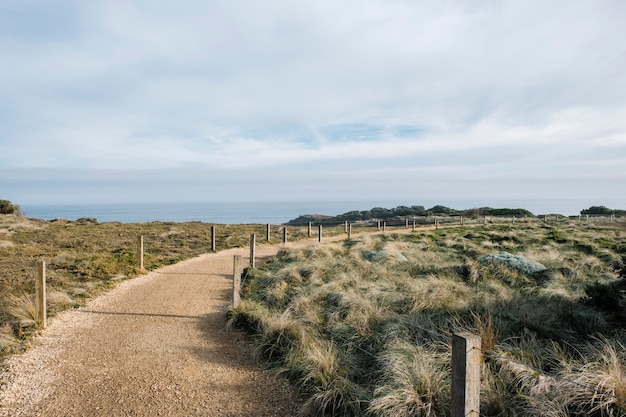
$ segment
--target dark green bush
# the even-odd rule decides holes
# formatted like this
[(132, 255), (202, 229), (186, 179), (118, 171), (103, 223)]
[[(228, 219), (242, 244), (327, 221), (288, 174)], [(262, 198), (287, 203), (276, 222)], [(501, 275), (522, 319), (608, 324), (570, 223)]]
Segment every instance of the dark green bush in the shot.
[(6, 200), (0, 200), (0, 214), (21, 214), (21, 210), (19, 206), (17, 205), (12, 204), (10, 201)]

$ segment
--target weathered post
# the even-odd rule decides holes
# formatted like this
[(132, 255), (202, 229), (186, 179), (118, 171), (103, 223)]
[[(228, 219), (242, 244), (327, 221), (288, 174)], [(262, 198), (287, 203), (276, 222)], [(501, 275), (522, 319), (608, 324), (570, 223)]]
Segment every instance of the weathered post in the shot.
[(283, 234), (282, 241), (283, 245), (286, 245), (287, 241), (287, 229), (286, 225), (283, 229)]
[(589, 220), (589, 216), (587, 213), (586, 218), (587, 223)]
[(256, 235), (252, 234), (250, 238), (250, 265), (253, 269), (255, 266), (255, 258), (256, 254), (255, 250), (256, 250), (255, 246), (256, 242)]
[(318, 227), (318, 242), (322, 242), (322, 238), (323, 228), (321, 224)]
[(216, 250), (216, 229), (214, 225), (212, 226), (211, 227), (211, 248), (212, 252), (215, 252)]
[(309, 221), (308, 224), (308, 237), (311, 237), (312, 235), (312, 222)]
[(47, 318), (46, 295), (46, 268), (44, 259), (37, 262), (37, 276), (35, 284), (36, 302), (36, 322), (38, 326), (42, 329), (46, 327)]
[(234, 255), (233, 274), (233, 290), (232, 299), (233, 307), (237, 307), (240, 302), (241, 273), (241, 255)]
[(266, 241), (269, 242), (270, 242), (271, 238), (271, 225), (268, 223), (266, 226)]
[(352, 223), (348, 224), (348, 239), (351, 239), (352, 233)]
[(416, 220), (413, 220), (412, 229), (413, 232), (415, 232), (416, 228)]
[(386, 231), (387, 222), (385, 220), (383, 223), (382, 230), (384, 234)]
[(452, 417), (478, 417), (480, 409), (480, 375), (481, 353), (481, 341), (479, 336), (464, 332), (453, 335), (452, 344)]
[(434, 220), (435, 225), (435, 229), (438, 230), (439, 226), (439, 220), (436, 216)]
[(377, 222), (377, 231), (380, 231), (381, 229), (381, 222), (379, 219)]
[(405, 229), (408, 229), (409, 225), (409, 219), (407, 218), (405, 218)]
[(144, 271), (144, 240), (143, 236), (139, 236), (138, 239), (137, 255), (138, 263), (138, 267), (139, 271)]
[(344, 233), (348, 233), (348, 222), (347, 219), (344, 223)]

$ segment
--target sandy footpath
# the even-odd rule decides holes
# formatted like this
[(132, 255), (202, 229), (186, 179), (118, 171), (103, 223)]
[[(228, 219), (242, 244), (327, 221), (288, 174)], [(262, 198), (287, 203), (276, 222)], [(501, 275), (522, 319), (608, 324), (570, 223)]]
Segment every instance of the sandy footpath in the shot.
[[(33, 347), (23, 354), (14, 356), (7, 361), (7, 370), (2, 376), (3, 388), (0, 394), (0, 416), (240, 416), (293, 416), (299, 413), (299, 401), (285, 381), (278, 378), (252, 359), (251, 350), (241, 333), (225, 330), (225, 310), (230, 302), (232, 286), (233, 255), (241, 254), (245, 265), (249, 256), (249, 248), (241, 248), (205, 255), (151, 272), (138, 278), (120, 283), (114, 290), (92, 301), (82, 308), (62, 313), (51, 319), (47, 328), (33, 340)], [(257, 258), (274, 255), (282, 245), (257, 245)], [(313, 243), (309, 241), (289, 244), (293, 246)]]

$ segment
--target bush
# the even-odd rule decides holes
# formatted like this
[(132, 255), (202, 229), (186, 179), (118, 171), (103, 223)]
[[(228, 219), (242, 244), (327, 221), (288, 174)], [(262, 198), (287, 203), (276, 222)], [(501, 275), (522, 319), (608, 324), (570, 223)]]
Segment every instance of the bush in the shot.
[(20, 214), (22, 213), (20, 207), (17, 205), (12, 204), (10, 201), (6, 200), (0, 200), (0, 214)]

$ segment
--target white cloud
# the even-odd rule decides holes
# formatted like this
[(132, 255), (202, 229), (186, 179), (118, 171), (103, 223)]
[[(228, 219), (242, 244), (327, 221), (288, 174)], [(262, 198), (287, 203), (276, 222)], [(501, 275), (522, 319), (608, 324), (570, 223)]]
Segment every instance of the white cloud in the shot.
[[(33, 0), (0, 7), (0, 50), (5, 58), (0, 64), (0, 166), (6, 169), (69, 168), (80, 170), (149, 171), (164, 169), (181, 173), (248, 170), (285, 171), (315, 176), (323, 166), (349, 181), (387, 171), (386, 180), (399, 183), (402, 177), (453, 178), (457, 175), (484, 180), (495, 170), (504, 170), (509, 181), (546, 177), (592, 177), (578, 167), (592, 167), (594, 178), (616, 178), (626, 157), (626, 48), (625, 3), (615, 0), (591, 2), (541, 1), (362, 1), (297, 3), (280, 0), (261, 3), (245, 0), (226, 2), (113, 1), (102, 3), (62, 1), (51, 8), (44, 0)], [(345, 175), (345, 168), (360, 173), (353, 178)], [(298, 176), (292, 174), (283, 178), (284, 186)]]

